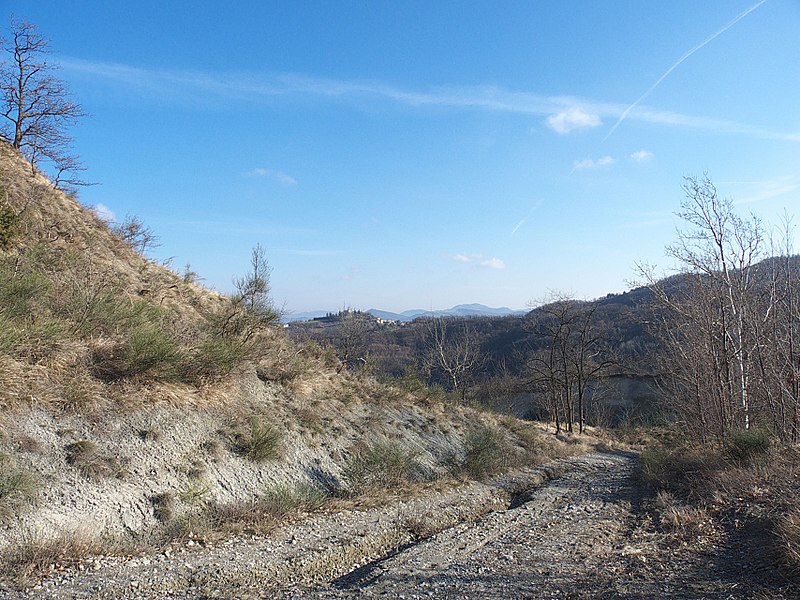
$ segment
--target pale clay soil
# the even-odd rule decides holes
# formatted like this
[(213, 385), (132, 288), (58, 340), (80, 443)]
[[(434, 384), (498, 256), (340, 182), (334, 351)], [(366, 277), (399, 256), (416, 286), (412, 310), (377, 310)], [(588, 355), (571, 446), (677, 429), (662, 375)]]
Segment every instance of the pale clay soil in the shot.
[(442, 492), (430, 489), (414, 497), (367, 509), (344, 509), (313, 515), (264, 536), (239, 536), (210, 546), (188, 539), (170, 550), (149, 556), (91, 558), (78, 567), (50, 576), (21, 592), (0, 584), (0, 597), (17, 598), (339, 598), (355, 596), (398, 598), (596, 598), (658, 599), (663, 598), (796, 598), (797, 593), (771, 569), (752, 567), (745, 541), (719, 530), (681, 542), (655, 528), (631, 477), (637, 458), (633, 453), (592, 453), (513, 473), (487, 483), (472, 483)]

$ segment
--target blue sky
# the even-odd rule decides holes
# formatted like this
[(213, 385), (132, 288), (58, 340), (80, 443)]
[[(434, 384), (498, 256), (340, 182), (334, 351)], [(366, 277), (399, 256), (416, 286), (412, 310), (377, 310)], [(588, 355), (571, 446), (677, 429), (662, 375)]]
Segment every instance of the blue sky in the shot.
[(785, 209), (800, 218), (800, 4), (794, 0), (703, 2), (688, 1), (370, 2), (68, 2), (5, 0), (6, 13), (32, 20), (51, 41), (52, 51), (73, 94), (91, 116), (74, 129), (75, 149), (88, 167), (85, 177), (100, 184), (80, 191), (82, 203), (102, 206), (118, 218), (135, 214), (159, 235), (162, 245), (151, 253), (180, 271), (187, 262), (213, 288), (230, 292), (232, 278), (247, 271), (249, 250), (260, 242), (271, 262), (274, 298), (291, 311), (353, 307), (393, 310), (442, 308), (469, 302), (521, 308), (557, 289), (588, 298), (625, 290), (639, 261), (668, 266), (663, 247), (674, 240), (683, 177), (708, 172), (721, 193), (768, 221), (776, 222)]

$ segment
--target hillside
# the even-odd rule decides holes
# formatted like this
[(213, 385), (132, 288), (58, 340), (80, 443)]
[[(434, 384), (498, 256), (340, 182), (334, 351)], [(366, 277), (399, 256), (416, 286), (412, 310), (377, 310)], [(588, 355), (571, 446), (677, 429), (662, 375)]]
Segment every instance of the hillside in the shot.
[(341, 498), (350, 501), (450, 482), (581, 450), (581, 445), (564, 444), (537, 426), (445, 403), (443, 396), (425, 390), (412, 392), (343, 370), (337, 358), (317, 345), (289, 342), (269, 306), (211, 292), (138, 254), (123, 237), (72, 198), (56, 190), (6, 145), (0, 145), (0, 408), (0, 550), (4, 577), (23, 583), (42, 570), (96, 552), (141, 552), (198, 536), (207, 540), (241, 530), (260, 531), (288, 516)]
[[(548, 347), (551, 310), (557, 303), (537, 307), (521, 315), (483, 315), (459, 316), (457, 312), (423, 314), (408, 322), (386, 323), (375, 319), (373, 313), (343, 312), (323, 320), (289, 324), (289, 336), (296, 340), (312, 340), (332, 346), (352, 368), (366, 368), (379, 377), (390, 380), (401, 380), (414, 376), (429, 385), (451, 386), (440, 367), (431, 363), (431, 319), (443, 319), (450, 331), (450, 340), (471, 344), (479, 358), (465, 380), (466, 393), (473, 402), (523, 416), (546, 419), (536, 387), (530, 383), (532, 362)], [(663, 349), (656, 335), (655, 325), (664, 318), (663, 311), (648, 288), (640, 287), (621, 294), (611, 294), (593, 301), (568, 300), (565, 304), (571, 320), (590, 318), (593, 363), (606, 365), (593, 380), (599, 405), (593, 408), (592, 420), (610, 424), (629, 418), (644, 419), (657, 410), (653, 382), (662, 370)], [(674, 277), (662, 282), (673, 292), (679, 289), (681, 278)]]

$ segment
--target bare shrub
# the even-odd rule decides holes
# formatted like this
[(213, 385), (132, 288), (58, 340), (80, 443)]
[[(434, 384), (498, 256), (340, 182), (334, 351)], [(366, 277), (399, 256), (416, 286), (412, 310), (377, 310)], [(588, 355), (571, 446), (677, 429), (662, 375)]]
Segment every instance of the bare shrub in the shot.
[(111, 227), (112, 231), (118, 238), (135, 251), (140, 254), (144, 254), (149, 250), (157, 247), (160, 245), (158, 236), (136, 216), (127, 215), (122, 223), (116, 224)]

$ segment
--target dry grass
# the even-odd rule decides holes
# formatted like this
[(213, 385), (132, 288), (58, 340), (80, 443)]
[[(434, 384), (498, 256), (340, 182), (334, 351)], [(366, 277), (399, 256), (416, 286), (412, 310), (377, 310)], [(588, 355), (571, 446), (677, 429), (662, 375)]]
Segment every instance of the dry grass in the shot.
[(654, 505), (658, 512), (662, 526), (667, 528), (679, 536), (686, 539), (693, 538), (707, 533), (713, 526), (713, 520), (709, 512), (705, 507), (687, 505), (677, 501), (673, 495), (665, 491), (660, 491), (656, 496)]
[(776, 521), (774, 529), (776, 552), (778, 558), (778, 562), (782, 569), (795, 577), (800, 576), (800, 507), (794, 507), (783, 514)]
[(72, 533), (49, 539), (28, 538), (4, 551), (0, 559), (0, 576), (9, 578), (13, 584), (24, 588), (36, 579), (50, 573), (57, 572), (78, 564), (93, 554), (110, 553), (114, 552), (114, 544), (106, 540), (100, 541), (84, 533)]
[(393, 440), (378, 440), (369, 444), (365, 444), (358, 447), (352, 452), (343, 469), (343, 476), (352, 492), (359, 494), (375, 494), (385, 490), (400, 487), (409, 481), (413, 476), (416, 469), (416, 462), (417, 452), (407, 447), (403, 443)]
[(215, 531), (233, 532), (250, 531), (267, 532), (280, 523), (304, 513), (318, 510), (328, 501), (329, 495), (323, 490), (306, 482), (292, 485), (281, 484), (267, 488), (257, 500), (225, 504), (209, 504), (204, 511), (204, 518)]
[(232, 449), (237, 453), (255, 462), (262, 462), (279, 459), (283, 453), (283, 432), (260, 416), (254, 416), (249, 419), (248, 425), (241, 425), (231, 433), (233, 442)]
[(123, 462), (120, 458), (103, 453), (94, 441), (87, 440), (80, 440), (66, 446), (66, 462), (80, 471), (82, 475), (93, 480), (105, 477), (124, 477), (126, 472)]
[(764, 568), (778, 567), (785, 577), (795, 582), (800, 582), (800, 453), (796, 448), (776, 446), (759, 430), (744, 433), (736, 432), (722, 447), (686, 444), (668, 436), (665, 443), (655, 444), (643, 451), (640, 470), (640, 481), (654, 493), (652, 505), (659, 522), (679, 539), (706, 536), (725, 530), (738, 539), (736, 543), (748, 548), (750, 558)]
[(14, 466), (14, 462), (8, 455), (0, 453), (0, 520), (4, 520), (19, 514), (22, 509), (33, 501), (38, 494), (39, 486), (37, 480), (33, 475), (26, 471), (18, 469)]

